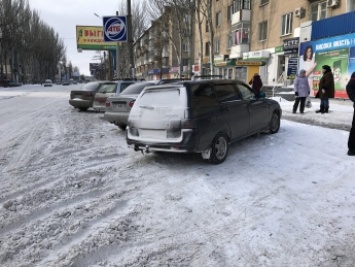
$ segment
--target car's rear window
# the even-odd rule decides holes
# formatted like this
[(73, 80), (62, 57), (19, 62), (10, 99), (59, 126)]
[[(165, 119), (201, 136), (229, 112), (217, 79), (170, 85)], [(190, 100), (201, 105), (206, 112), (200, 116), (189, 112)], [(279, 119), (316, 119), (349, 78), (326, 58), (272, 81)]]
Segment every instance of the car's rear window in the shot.
[(117, 83), (109, 83), (105, 84), (101, 84), (100, 88), (99, 88), (98, 92), (103, 93), (116, 93)]
[(168, 89), (158, 89), (148, 90), (144, 93), (139, 101), (139, 105), (152, 105), (153, 102), (155, 104), (153, 105), (164, 106), (179, 106), (182, 104), (181, 101), (181, 96), (180, 89), (178, 88), (170, 88)]
[(86, 91), (93, 91), (97, 89), (99, 85), (99, 83), (97, 82), (92, 82), (85, 84), (81, 89), (81, 90)]
[(145, 87), (148, 86), (156, 84), (153, 82), (140, 82), (138, 83), (132, 84), (127, 87), (120, 95), (129, 95), (140, 94)]

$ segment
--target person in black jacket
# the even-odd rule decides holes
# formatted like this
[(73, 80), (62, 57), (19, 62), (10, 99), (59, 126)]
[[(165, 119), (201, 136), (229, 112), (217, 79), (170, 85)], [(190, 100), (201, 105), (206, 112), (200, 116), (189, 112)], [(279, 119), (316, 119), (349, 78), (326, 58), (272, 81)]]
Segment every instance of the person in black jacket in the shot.
[(263, 85), (260, 75), (257, 73), (256, 72), (250, 81), (249, 82), (249, 86), (250, 84), (253, 90), (257, 97), (258, 96), (259, 96), (262, 89)]
[(354, 102), (354, 106), (353, 104), (354, 110), (352, 124), (352, 125), (349, 136), (348, 143), (348, 155), (351, 156), (355, 156), (355, 72), (353, 72), (351, 76), (351, 78), (346, 86), (346, 90), (349, 97), (352, 102)]

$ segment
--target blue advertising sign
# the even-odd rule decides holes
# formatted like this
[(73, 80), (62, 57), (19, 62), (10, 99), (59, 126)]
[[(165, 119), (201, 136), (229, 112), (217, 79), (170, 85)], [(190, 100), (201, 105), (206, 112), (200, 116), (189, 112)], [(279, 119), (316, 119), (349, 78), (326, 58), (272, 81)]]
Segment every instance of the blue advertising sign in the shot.
[(310, 81), (311, 88), (314, 92), (318, 91), (319, 80), (322, 78), (322, 65), (329, 65), (333, 73), (335, 88), (335, 97), (342, 98), (346, 98), (348, 97), (345, 89), (346, 85), (349, 80), (351, 73), (355, 71), (355, 33), (348, 34), (301, 43), (299, 53), (299, 65), (298, 69), (304, 69)]
[(128, 32), (127, 25), (127, 20), (126, 16), (113, 16), (111, 17), (103, 17), (104, 40), (106, 42), (127, 42), (128, 38), (127, 33)]

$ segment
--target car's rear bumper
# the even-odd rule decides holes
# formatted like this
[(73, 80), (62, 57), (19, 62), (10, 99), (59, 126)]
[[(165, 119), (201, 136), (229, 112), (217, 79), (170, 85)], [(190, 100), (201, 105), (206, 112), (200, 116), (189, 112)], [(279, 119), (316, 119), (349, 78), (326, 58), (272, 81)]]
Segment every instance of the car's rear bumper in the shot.
[(76, 99), (71, 99), (70, 101), (69, 99), (69, 104), (73, 106), (75, 108), (88, 108), (92, 107), (92, 101), (88, 100)]
[(196, 133), (192, 130), (183, 130), (182, 134), (180, 138), (170, 138), (172, 139), (167, 138), (163, 139), (155, 138), (141, 137), (143, 138), (133, 136), (130, 134), (130, 130), (128, 127), (127, 132), (127, 136), (126, 140), (129, 147), (133, 148), (134, 150), (138, 151), (142, 150), (146, 152), (155, 151), (170, 152), (177, 153), (200, 152), (202, 152), (196, 148)]
[(122, 124), (127, 125), (128, 117), (128, 113), (124, 113), (111, 112), (106, 110), (106, 112), (104, 114), (104, 119), (110, 122), (110, 123), (117, 124)]

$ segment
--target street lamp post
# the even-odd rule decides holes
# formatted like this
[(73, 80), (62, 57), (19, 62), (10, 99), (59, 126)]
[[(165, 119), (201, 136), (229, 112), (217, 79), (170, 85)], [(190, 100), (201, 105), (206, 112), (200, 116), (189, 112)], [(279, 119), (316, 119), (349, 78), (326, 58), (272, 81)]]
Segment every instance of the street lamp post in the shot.
[(127, 24), (128, 30), (127, 32), (129, 53), (130, 71), (130, 73), (132, 77), (134, 76), (134, 72), (133, 72), (135, 65), (134, 66), (133, 51), (133, 41), (132, 23), (131, 4), (131, 0), (127, 0)]

